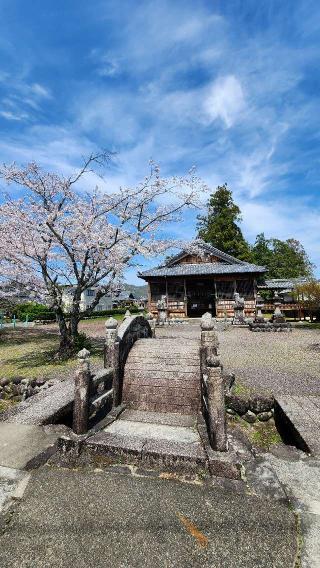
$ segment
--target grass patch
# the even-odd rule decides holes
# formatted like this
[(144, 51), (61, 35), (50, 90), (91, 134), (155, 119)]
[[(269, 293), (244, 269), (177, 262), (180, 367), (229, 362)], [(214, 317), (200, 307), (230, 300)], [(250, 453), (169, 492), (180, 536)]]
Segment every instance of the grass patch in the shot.
[(0, 413), (5, 411), (16, 404), (16, 401), (11, 400), (13, 399), (6, 400), (8, 399), (4, 399), (0, 400)]
[(274, 420), (270, 420), (267, 422), (260, 422), (258, 421), (253, 424), (247, 422), (238, 416), (228, 416), (228, 423), (231, 428), (236, 427), (240, 427), (252, 444), (252, 445), (265, 451), (267, 451), (274, 445), (282, 443), (282, 439), (275, 426)]
[(282, 441), (281, 437), (276, 428), (273, 420), (266, 422), (258, 422), (252, 425), (251, 432), (249, 429), (249, 436), (253, 445), (265, 450), (269, 450), (269, 448), (273, 445), (281, 443)]
[(233, 385), (232, 390), (232, 394), (239, 396), (244, 396), (242, 397), (250, 396), (252, 393), (252, 389), (249, 387), (241, 383), (237, 382)]
[[(111, 317), (119, 321), (122, 321), (124, 318), (124, 314), (114, 314), (116, 315), (108, 316), (103, 316), (85, 319), (82, 319), (81, 322), (82, 323), (86, 325), (93, 323), (91, 324), (97, 323), (104, 322)], [(140, 315), (138, 314), (131, 314), (134, 315)]]
[[(12, 378), (15, 376), (21, 376), (25, 378), (31, 378), (55, 376), (59, 376), (65, 374), (70, 370), (77, 366), (77, 358), (75, 357), (68, 360), (60, 360), (55, 357), (59, 343), (59, 334), (47, 333), (38, 329), (36, 330), (10, 330), (10, 332), (2, 330), (0, 334), (0, 378)], [(97, 359), (101, 360), (101, 346), (97, 340), (93, 346), (91, 351), (93, 360)]]

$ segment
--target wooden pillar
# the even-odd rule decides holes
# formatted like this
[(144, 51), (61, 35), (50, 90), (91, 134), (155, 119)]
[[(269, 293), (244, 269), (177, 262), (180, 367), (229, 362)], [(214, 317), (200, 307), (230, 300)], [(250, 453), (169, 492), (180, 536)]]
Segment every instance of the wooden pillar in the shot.
[(218, 316), (218, 302), (217, 289), (216, 280), (214, 279), (215, 298), (215, 313), (216, 311), (215, 315)]
[(91, 374), (90, 371), (90, 352), (84, 349), (78, 353), (78, 357), (80, 364), (75, 379), (75, 391), (73, 417), (73, 431), (78, 435), (86, 433), (88, 429), (89, 413), (89, 394)]
[(187, 291), (186, 278), (184, 278), (184, 304), (185, 316), (188, 317), (188, 306)]
[(169, 304), (168, 287), (168, 282), (167, 277), (165, 277), (166, 283), (166, 301), (167, 307), (166, 305), (167, 309), (167, 317), (169, 317)]
[(148, 310), (150, 313), (151, 309), (151, 286), (149, 280), (148, 283), (148, 293), (147, 291), (148, 297)]

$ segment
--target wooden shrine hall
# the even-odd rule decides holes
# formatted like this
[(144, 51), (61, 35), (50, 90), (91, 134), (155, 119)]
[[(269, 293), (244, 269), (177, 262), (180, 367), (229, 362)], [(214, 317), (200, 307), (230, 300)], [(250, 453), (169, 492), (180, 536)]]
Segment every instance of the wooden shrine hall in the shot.
[(250, 317), (255, 315), (257, 280), (266, 270), (266, 268), (245, 262), (223, 252), (212, 246), (205, 243), (200, 243), (201, 254), (197, 255), (184, 251), (170, 259), (163, 265), (156, 268), (139, 273), (138, 276), (148, 282), (148, 310), (153, 313), (157, 313), (157, 302), (165, 295), (167, 304), (168, 317), (198, 317), (207, 312), (217, 317), (234, 317), (234, 295), (236, 291), (245, 301), (245, 315)]

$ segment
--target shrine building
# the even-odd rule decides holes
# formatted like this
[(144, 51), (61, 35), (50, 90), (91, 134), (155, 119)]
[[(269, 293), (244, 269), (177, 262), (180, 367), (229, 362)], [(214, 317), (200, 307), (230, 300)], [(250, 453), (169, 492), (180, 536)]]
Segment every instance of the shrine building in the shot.
[(203, 251), (202, 255), (191, 254), (185, 250), (171, 258), (162, 266), (139, 273), (138, 276), (148, 282), (148, 310), (153, 313), (157, 312), (157, 301), (165, 296), (167, 304), (168, 317), (198, 317), (207, 312), (217, 317), (234, 317), (234, 295), (237, 291), (245, 301), (245, 316), (250, 317), (255, 316), (257, 280), (266, 272), (266, 268), (245, 262), (223, 252), (212, 246), (202, 242), (200, 247)]

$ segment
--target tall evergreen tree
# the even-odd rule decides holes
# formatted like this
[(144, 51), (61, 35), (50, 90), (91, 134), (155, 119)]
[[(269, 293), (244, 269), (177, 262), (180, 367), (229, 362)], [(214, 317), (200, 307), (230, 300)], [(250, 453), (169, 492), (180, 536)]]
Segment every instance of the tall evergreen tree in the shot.
[(207, 205), (208, 209), (207, 215), (198, 217), (198, 237), (222, 251), (236, 257), (241, 260), (250, 261), (251, 257), (250, 247), (244, 238), (241, 230), (238, 224), (241, 220), (241, 212), (237, 204), (233, 201), (232, 192), (228, 189), (227, 184), (217, 187), (216, 191), (211, 195)]

